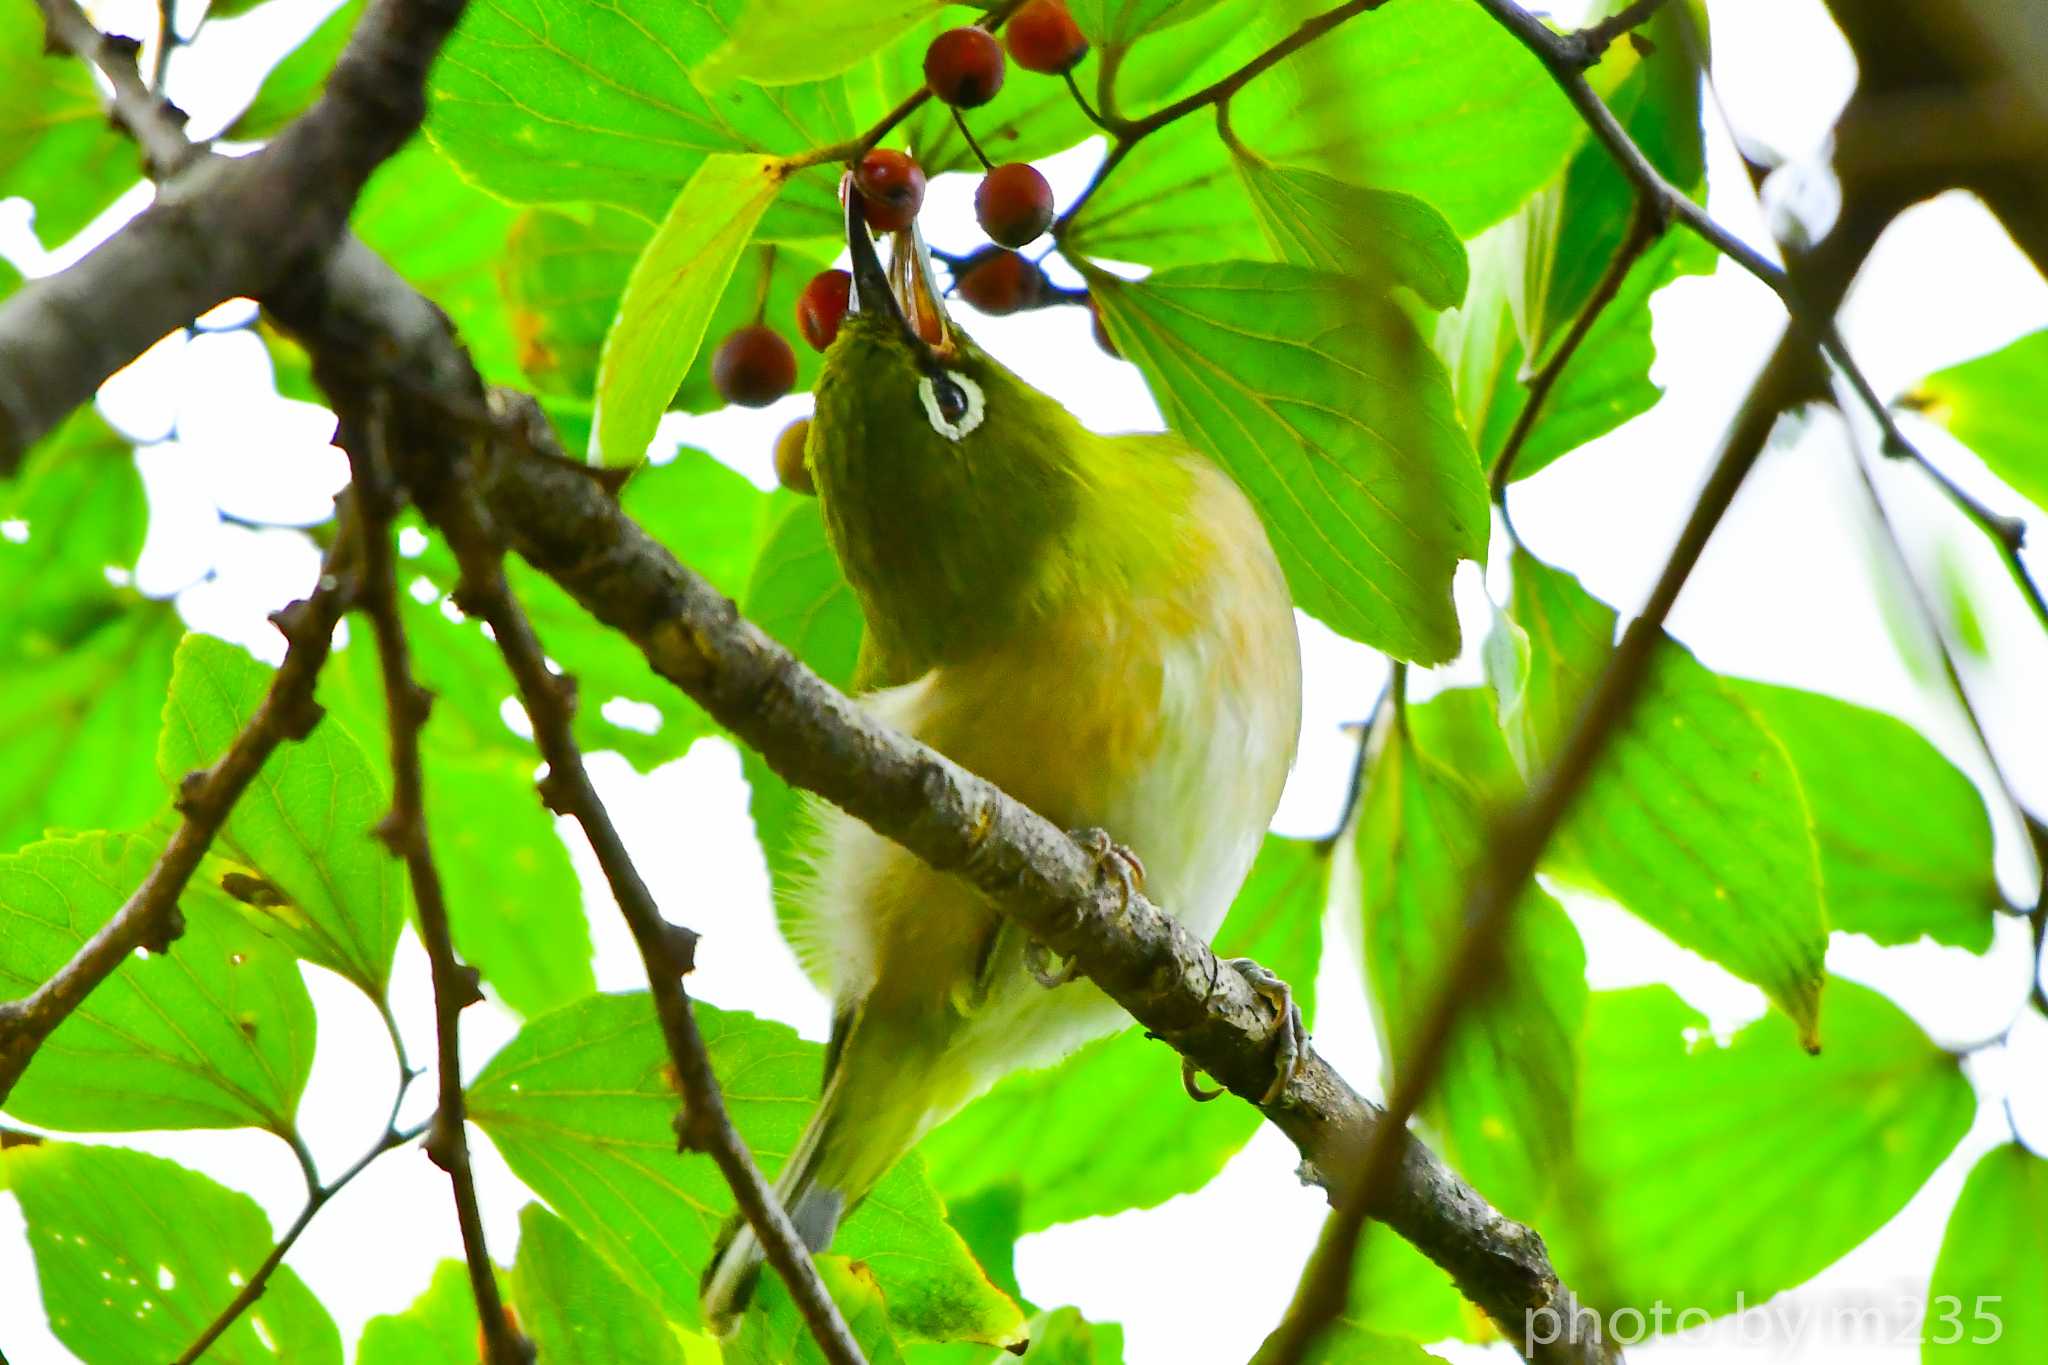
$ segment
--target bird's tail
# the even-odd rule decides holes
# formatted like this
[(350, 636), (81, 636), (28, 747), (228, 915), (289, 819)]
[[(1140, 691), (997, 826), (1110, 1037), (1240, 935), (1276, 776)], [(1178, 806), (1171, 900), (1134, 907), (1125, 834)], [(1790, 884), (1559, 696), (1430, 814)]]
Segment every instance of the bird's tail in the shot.
[[(916, 1140), (918, 1129), (916, 1110), (874, 1102), (881, 1097), (869, 1093), (863, 1102), (848, 1099), (860, 1089), (852, 1067), (837, 1066), (806, 1131), (775, 1184), (775, 1194), (805, 1246), (814, 1254), (827, 1250), (842, 1218), (849, 1214), (873, 1185)], [(720, 1336), (731, 1330), (753, 1295), (765, 1253), (755, 1232), (742, 1215), (737, 1215), (728, 1223), (701, 1283), (701, 1300), (706, 1324)]]

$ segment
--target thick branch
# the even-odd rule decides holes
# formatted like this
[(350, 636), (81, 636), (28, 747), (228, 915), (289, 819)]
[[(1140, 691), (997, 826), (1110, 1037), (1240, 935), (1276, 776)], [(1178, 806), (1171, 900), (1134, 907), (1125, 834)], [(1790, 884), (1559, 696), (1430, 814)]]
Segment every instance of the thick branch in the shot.
[(500, 551), (471, 494), (459, 479), (440, 479), (425, 492), (427, 516), (447, 534), (463, 573), (457, 596), (466, 611), (485, 619), (514, 678), (548, 769), (540, 787), (551, 810), (578, 820), (639, 948), (684, 1108), (675, 1125), (681, 1147), (708, 1153), (719, 1167), (772, 1266), (783, 1279), (826, 1359), (834, 1365), (864, 1365), (864, 1358), (803, 1243), (731, 1121), (682, 980), (693, 965), (697, 934), (666, 919), (630, 856), (590, 778), (572, 731), (576, 696), (573, 681), (550, 672), (532, 625), (507, 588)]
[(184, 819), (141, 885), (63, 968), (24, 999), (0, 1003), (0, 1103), (4, 1101), (48, 1036), (114, 971), (142, 946), (161, 952), (183, 931), (177, 901), (232, 808), (275, 748), (287, 741), (305, 738), (322, 716), (313, 698), (314, 684), (329, 652), (333, 630), (349, 599), (351, 575), (339, 552), (325, 565), (322, 588), (270, 618), (289, 641), (288, 652), (265, 698), (226, 751), (210, 768), (185, 775), (176, 802)]
[[(423, 84), (427, 67), (462, 11), (462, 0), (379, 0), (365, 15), (317, 104), (259, 152), (235, 160), (203, 152), (172, 159), (179, 169), (165, 180), (155, 202), (122, 230), (65, 271), (28, 283), (0, 304), (0, 478), (12, 473), (26, 448), (94, 394), (99, 384), (168, 333), (231, 297), (260, 297), (344, 270), (359, 245), (333, 251), (368, 174), (416, 131), (424, 112)], [(146, 113), (138, 102), (150, 100), (128, 55), (126, 79), (111, 75), (123, 124), (148, 137), (152, 164), (184, 139), (167, 115)], [(68, 0), (43, 0), (59, 41), (95, 61), (108, 44)]]
[[(1271, 1082), (1274, 1062), (1271, 1011), (1236, 972), (1222, 971), (1208, 945), (1141, 895), (1122, 908), (1122, 892), (1065, 833), (991, 785), (921, 744), (887, 729), (804, 667), (636, 526), (587, 472), (562, 457), (537, 457), (506, 441), (482, 474), (481, 486), (497, 525), (524, 556), (644, 650), (653, 668), (687, 692), (794, 784), (818, 792), (939, 868), (957, 873), (1059, 955), (1070, 958), (1144, 1026), (1241, 1097), (1255, 1104)], [(1558, 1281), (1537, 1234), (1499, 1214), (1423, 1146), (1396, 1130), (1401, 1172), (1374, 1200), (1374, 1212), (1449, 1272), (1464, 1293), (1519, 1341), (1526, 1312), (1577, 1306), (1570, 1290)], [(1262, 1111), (1298, 1145), (1307, 1175), (1342, 1200), (1380, 1117), (1313, 1049), (1284, 1093)], [(528, 399), (524, 443), (552, 453), (552, 437)], [(1600, 1358), (1554, 1346), (1537, 1352), (1545, 1362)]]

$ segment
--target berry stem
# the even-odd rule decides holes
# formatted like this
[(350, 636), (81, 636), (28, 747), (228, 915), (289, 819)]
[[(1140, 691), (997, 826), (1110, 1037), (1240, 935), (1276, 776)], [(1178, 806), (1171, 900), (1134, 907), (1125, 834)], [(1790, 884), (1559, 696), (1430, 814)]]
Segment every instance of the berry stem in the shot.
[(965, 119), (963, 111), (957, 107), (951, 107), (953, 118), (963, 138), (971, 150), (986, 170), (994, 170), (994, 165), (986, 155), (972, 134)]
[(1070, 68), (1061, 74), (1075, 102), (1087, 118), (1098, 127), (1109, 130), (1110, 126), (1103, 116), (1094, 109), (1080, 90), (1072, 69)]

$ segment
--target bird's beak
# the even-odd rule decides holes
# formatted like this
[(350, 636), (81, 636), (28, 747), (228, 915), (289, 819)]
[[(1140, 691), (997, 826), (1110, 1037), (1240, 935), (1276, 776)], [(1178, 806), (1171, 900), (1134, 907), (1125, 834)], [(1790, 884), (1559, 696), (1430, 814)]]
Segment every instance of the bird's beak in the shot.
[(915, 222), (907, 229), (893, 232), (890, 261), (885, 271), (866, 223), (861, 197), (849, 180), (846, 187), (846, 233), (852, 261), (853, 287), (848, 310), (855, 313), (884, 310), (895, 319), (915, 348), (933, 362), (949, 358), (955, 350), (950, 322), (936, 288), (930, 256)]

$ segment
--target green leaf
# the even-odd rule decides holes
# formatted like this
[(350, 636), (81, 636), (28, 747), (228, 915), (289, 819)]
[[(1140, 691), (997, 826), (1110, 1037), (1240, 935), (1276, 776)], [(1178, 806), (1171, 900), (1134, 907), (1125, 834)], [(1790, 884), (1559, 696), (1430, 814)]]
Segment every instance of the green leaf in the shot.
[[(711, 94), (694, 82), (691, 71), (726, 41), (744, 0), (649, 0), (629, 7), (591, 6), (580, 0), (483, 0), (471, 6), (433, 71), (427, 131), (477, 185), (520, 203), (592, 202), (613, 205), (657, 222), (711, 154), (794, 153), (839, 142), (855, 133), (841, 80), (766, 88), (742, 83)], [(822, 169), (798, 181), (763, 231), (776, 239), (834, 237), (842, 231), (832, 174)], [(715, 232), (742, 206), (738, 197), (705, 202), (705, 228)]]
[(2002, 479), (2034, 504), (2048, 509), (2048, 454), (2039, 435), (2048, 424), (2048, 328), (2023, 337), (1997, 351), (1938, 372), (1924, 379), (1907, 401), (1968, 446)]
[(521, 1212), (518, 1257), (511, 1276), (511, 1298), (523, 1330), (549, 1365), (683, 1365), (685, 1355), (675, 1333), (652, 1303), (626, 1283), (560, 1219), (538, 1204), (528, 1204)]
[(1454, 658), (1460, 645), (1449, 585), (1457, 562), (1483, 556), (1488, 524), (1484, 487), (1469, 442), (1458, 425), (1444, 372), (1402, 311), (1388, 300), (1362, 297), (1339, 278), (1293, 266), (1246, 263), (1169, 269), (1135, 285), (1092, 275), (1090, 285), (1114, 341), (1142, 370), (1170, 425), (1219, 463), (1244, 487), (1263, 517), (1298, 603), (1339, 632), (1404, 658), (1434, 663)]
[[(757, 1294), (758, 1304), (742, 1321), (739, 1332), (723, 1350), (730, 1365), (825, 1365), (826, 1358), (778, 1275), (764, 1274)], [(902, 1365), (903, 1358), (890, 1333), (885, 1293), (871, 1267), (842, 1255), (824, 1255), (816, 1259), (821, 1278), (840, 1310), (848, 1329), (869, 1365)]]
[(62, 648), (83, 630), (135, 599), (132, 590), (117, 588), (108, 578), (108, 570), (131, 571), (141, 550), (148, 518), (147, 501), (129, 444), (87, 404), (30, 450), (16, 478), (0, 484), (0, 647), (0, 658), (20, 658), (46, 648)]
[[(1556, 182), (1472, 245), (1476, 279), (1463, 309), (1439, 323), (1436, 345), (1452, 368), (1461, 410), (1490, 469), (1527, 402), (1527, 380), (1553, 357), (1621, 245), (1633, 213), (1634, 191), (1602, 147), (1590, 141), (1579, 149)], [(1648, 300), (1681, 274), (1712, 271), (1717, 255), (1689, 233), (1669, 232), (1635, 263), (1564, 369), (1517, 456), (1513, 477), (1524, 478), (1655, 405), (1663, 390), (1648, 377), (1655, 355)], [(1655, 18), (1655, 52), (1641, 57), (1627, 44), (1617, 44), (1595, 74), (1617, 119), (1665, 177), (1690, 194), (1704, 189), (1699, 85), (1683, 14), (1668, 10)]]
[[(1252, 83), (1231, 103), (1232, 126), (1242, 142), (1273, 162), (1314, 167), (1353, 183), (1412, 194), (1434, 205), (1464, 239), (1507, 216), (1532, 192), (1553, 178), (1585, 137), (1581, 120), (1538, 63), (1502, 26), (1469, 0), (1404, 0), (1351, 20)], [(1267, 41), (1291, 26), (1292, 15), (1268, 11), (1264, 16)]]
[(1806, 1056), (1793, 1026), (1778, 1014), (1767, 1015), (1722, 1045), (1703, 1019), (1663, 986), (1594, 994), (1589, 1014), (1578, 1141), (1579, 1187), (1561, 1207), (1573, 1215), (1543, 1228), (1562, 1276), (1603, 1309), (1679, 1304), (1719, 1315), (1804, 1281), (1862, 1242), (1901, 1209), (1969, 1130), (1977, 1102), (1956, 1061), (1883, 997), (1849, 981), (1830, 980), (1828, 1045), (1819, 1057)]
[(1981, 954), (1992, 942), (1994, 918), (2003, 901), (1993, 870), (1992, 832), (1984, 802), (1972, 783), (1920, 734), (1896, 718), (1815, 693), (1736, 680), (1731, 685), (1783, 745), (1797, 772), (1813, 820), (1831, 928), (1863, 933), (1884, 944), (1909, 943), (1922, 936)]
[(1928, 1310), (1921, 1334), (1923, 1363), (1967, 1360), (1973, 1365), (2031, 1365), (2048, 1354), (2048, 1298), (2039, 1291), (2042, 1266), (2048, 1265), (2048, 1162), (2016, 1143), (2008, 1143), (1985, 1154), (1974, 1167), (1951, 1215), (1928, 1292)]
[[(1640, 696), (1618, 725), (1552, 844), (1545, 870), (1608, 894), (1666, 935), (1759, 986), (1797, 1022), (1808, 1045), (1818, 1047), (1820, 993), (1828, 924), (1813, 824), (1792, 761), (1759, 712), (1729, 682), (1700, 665), (1683, 646), (1661, 639)], [(1524, 773), (1540, 772), (1561, 746), (1612, 649), (1617, 616), (1569, 576), (1518, 550), (1514, 557), (1513, 619), (1530, 635), (1531, 673), (1503, 720)]]
[(309, 107), (321, 92), (335, 62), (351, 36), (365, 9), (365, 0), (347, 0), (270, 70), (249, 107), (237, 118), (226, 136), (241, 141), (268, 139)]
[[(595, 391), (600, 350), (635, 262), (653, 234), (645, 222), (621, 211), (599, 208), (586, 221), (553, 211), (536, 210), (523, 214), (508, 246), (504, 282), (524, 369), (534, 382), (552, 391), (585, 397)], [(788, 245), (754, 245), (743, 250), (703, 333), (716, 340), (760, 317), (792, 337), (797, 300), (810, 279), (829, 266), (828, 260)], [(667, 405), (672, 409), (704, 413), (726, 405), (711, 383), (711, 348), (704, 348)], [(808, 346), (793, 346), (797, 361), (796, 389), (808, 389), (816, 380), (822, 358)]]
[(135, 149), (110, 123), (92, 72), (68, 53), (47, 51), (41, 12), (30, 6), (13, 5), (0, 12), (0, 139), (0, 199), (22, 196), (34, 204), (34, 231), (45, 247), (53, 247), (74, 237), (140, 177)]
[(1068, 6), (1075, 21), (1095, 48), (1119, 52), (1150, 32), (1184, 22), (1217, 4), (1219, 0), (1076, 0)]
[[(864, 629), (860, 608), (829, 544), (816, 499), (778, 491), (764, 508), (764, 541), (744, 597), (744, 614), (832, 685), (846, 691), (852, 686)], [(822, 981), (822, 966), (800, 945), (815, 944), (817, 936), (803, 932), (804, 903), (800, 893), (806, 864), (801, 856), (801, 840), (810, 828), (801, 795), (773, 772), (750, 747), (742, 749), (742, 769), (751, 790), (750, 811), (770, 875), (778, 923), (814, 981)]]
[(499, 279), (516, 210), (464, 180), (448, 159), (424, 140), (415, 140), (381, 166), (367, 183), (350, 220), (352, 230), (401, 275), (449, 315), (480, 374), (490, 382), (516, 383), (520, 372), (510, 315)]
[[(471, 1089), (471, 1114), (516, 1173), (670, 1318), (692, 1327), (700, 1320), (694, 1290), (722, 1224), (734, 1209), (730, 1191), (712, 1163), (677, 1154), (670, 1124), (678, 1105), (651, 1005), (644, 994), (595, 996), (531, 1022), (480, 1073)], [(870, 1265), (888, 1300), (891, 1322), (912, 1335), (1008, 1343), (1022, 1321), (1015, 1304), (994, 1287), (950, 1227), (918, 1161), (901, 1162), (868, 1196), (835, 1240), (838, 1251)], [(793, 1149), (814, 1103), (823, 1050), (780, 1025), (699, 1004), (696, 1012), (733, 1121), (770, 1178)]]
[(1031, 1345), (1027, 1353), (1034, 1365), (1120, 1365), (1124, 1358), (1123, 1332), (1119, 1325), (1090, 1323), (1076, 1308), (1063, 1307), (1038, 1314), (1027, 1325)]
[(1355, 1261), (1344, 1317), (1346, 1321), (1371, 1331), (1423, 1342), (1488, 1340), (1495, 1330), (1481, 1312), (1464, 1298), (1446, 1272), (1427, 1259), (1424, 1254), (1383, 1227), (1371, 1227)]
[(141, 826), (167, 806), (147, 737), (156, 731), (182, 626), (169, 603), (148, 603), (123, 609), (108, 604), (103, 613), (71, 624), (77, 635), (59, 641), (40, 634), (8, 638), (7, 685), (0, 688), (0, 748), (8, 760), (0, 766), (0, 848), (15, 848), (52, 830)]
[[(1442, 1360), (1414, 1342), (1375, 1331), (1349, 1318), (1340, 1316), (1300, 1360), (1305, 1365), (1411, 1365)], [(1266, 1358), (1263, 1352), (1252, 1363), (1257, 1365)]]
[[(1461, 941), (1466, 897), (1486, 858), (1489, 821), (1502, 802), (1520, 793), (1511, 758), (1480, 689), (1460, 689), (1414, 708), (1385, 735), (1367, 772), (1356, 832), (1366, 981), (1394, 1078), (1400, 1079)], [(1499, 971), (1462, 1007), (1441, 1069), (1422, 1111), (1452, 1163), (1510, 1216), (1532, 1219), (1546, 1207), (1556, 1173), (1569, 1157), (1578, 1084), (1576, 1047), (1586, 1010), (1585, 953), (1575, 930), (1557, 902), (1533, 884), (1526, 889), (1501, 946)]]
[[(938, 1188), (952, 1203), (985, 1190), (1013, 1188), (1020, 1198), (1021, 1231), (1030, 1232), (1063, 1222), (1152, 1206), (1204, 1186), (1257, 1130), (1262, 1118), (1251, 1106), (1229, 1101), (1192, 1109), (1174, 1079), (1177, 1060), (1170, 1050), (1129, 1029), (1089, 1045), (1054, 1067), (1012, 1075), (927, 1137), (920, 1147)], [(1306, 1018), (1312, 1014), (1330, 869), (1329, 850), (1315, 843), (1269, 836), (1216, 940), (1219, 956), (1250, 956), (1289, 983)]]
[(787, 171), (783, 164), (770, 157), (719, 155), (708, 158), (679, 195), (634, 267), (601, 353), (597, 378), (597, 414), (590, 452), (591, 461), (619, 468), (643, 461), (660, 415), (695, 362), (711, 316), (757, 223), (781, 190)]
[(424, 773), (434, 851), (444, 879), (451, 933), (463, 960), (475, 965), (507, 1006), (528, 1017), (583, 997), (595, 990), (591, 943), (580, 884), (552, 817), (539, 800), (534, 783), (534, 765), (503, 754), (460, 754), (438, 746), (427, 756)]
[[(50, 1128), (83, 1131), (257, 1126), (287, 1136), (312, 1065), (315, 1031), (313, 1010), (295, 963), (249, 928), (217, 885), (200, 873), (178, 900), (186, 928), (167, 954), (138, 955), (123, 962), (50, 1036), (10, 1096), (5, 1109), (18, 1118)], [(24, 997), (61, 968), (140, 886), (162, 850), (159, 842), (123, 834), (91, 834), (36, 843), (0, 863), (0, 994)]]
[(1265, 259), (1276, 252), (1229, 156), (1208, 121), (1189, 117), (1144, 140), (1088, 200), (1066, 235), (1066, 247), (1079, 256), (1139, 263), (1159, 268), (1220, 261)]
[(479, 1324), (466, 1266), (458, 1260), (444, 1260), (435, 1267), (429, 1286), (405, 1312), (372, 1317), (364, 1326), (356, 1357), (356, 1365), (448, 1365), (452, 1362), (464, 1362), (478, 1355)]
[(1274, 252), (1284, 261), (1376, 284), (1406, 286), (1432, 308), (1451, 308), (1464, 297), (1470, 274), (1464, 246), (1439, 212), (1413, 195), (1363, 188), (1311, 170), (1269, 164), (1240, 147), (1234, 162)]
[(806, 0), (747, 0), (729, 38), (694, 73), (700, 86), (716, 90), (737, 79), (765, 86), (787, 85), (834, 76), (872, 56), (944, 4), (947, 0), (875, 0), (859, 5), (821, 7)]
[[(256, 1201), (164, 1159), (118, 1148), (48, 1143), (8, 1150), (3, 1157), (26, 1223), (45, 1309), (55, 1336), (93, 1365), (159, 1365), (180, 1355), (230, 1301), (271, 1250), (274, 1233)], [(209, 1349), (205, 1359), (225, 1365), (342, 1365), (339, 1331), (317, 1300), (289, 1266), (278, 1268), (262, 1296)]]
[[(478, 969), (503, 1005), (530, 1017), (593, 991), (592, 948), (580, 884), (552, 817), (539, 800), (534, 778), (541, 762), (535, 746), (505, 725), (498, 710), (509, 684), (502, 658), (473, 621), (455, 621), (406, 594), (401, 600), (415, 677), (438, 699), (422, 736), (422, 764), (430, 837), (442, 878), (453, 944), (461, 958)], [(388, 755), (389, 737), (382, 672), (370, 631), (360, 631), (328, 661), (319, 695), (330, 716), (366, 754)], [(381, 764), (373, 775), (373, 800), (388, 803), (391, 787)]]
[[(277, 748), (236, 804), (213, 848), (270, 885), (281, 903), (250, 908), (251, 918), (300, 956), (336, 971), (381, 1001), (406, 906), (401, 868), (375, 840), (370, 828), (384, 813), (384, 788), (360, 746), (338, 726), (321, 723), (305, 740)], [(173, 789), (187, 772), (205, 767), (218, 758), (247, 723), (268, 691), (275, 673), (235, 645), (204, 635), (190, 635), (179, 647), (166, 702), (157, 766)]]

